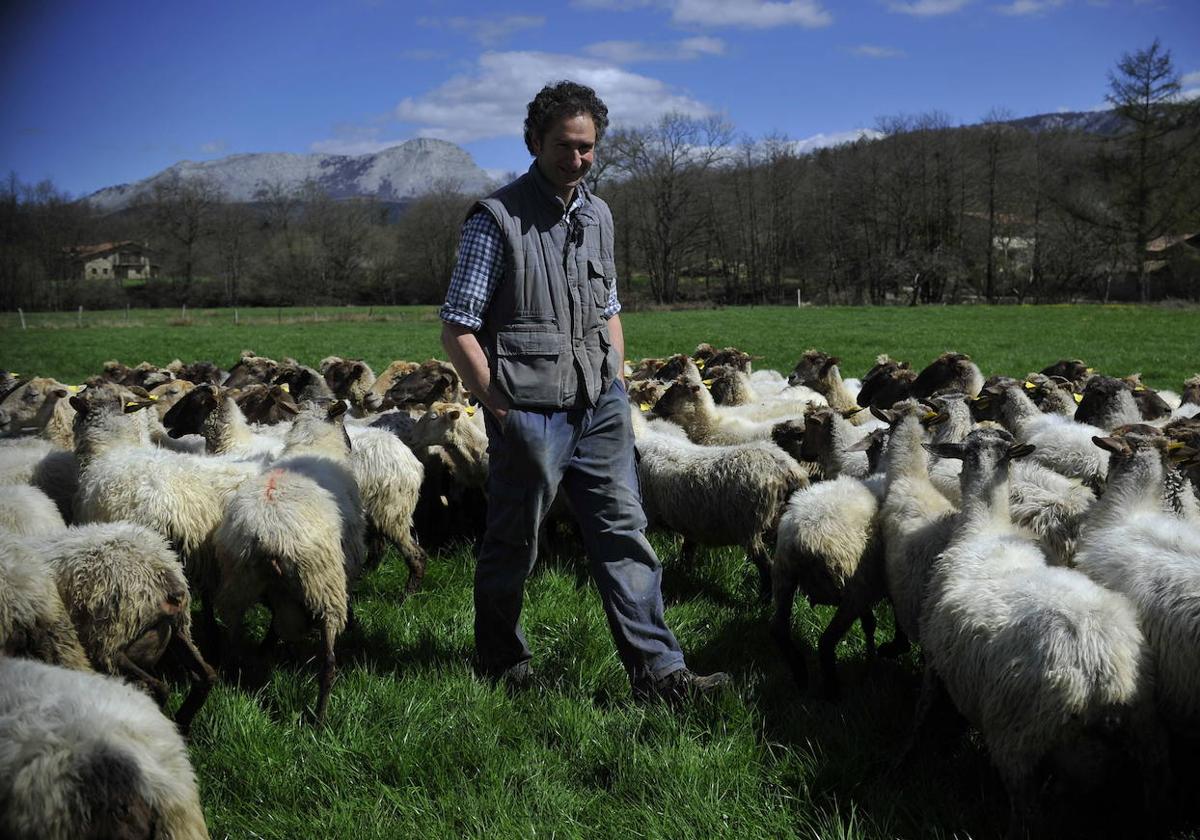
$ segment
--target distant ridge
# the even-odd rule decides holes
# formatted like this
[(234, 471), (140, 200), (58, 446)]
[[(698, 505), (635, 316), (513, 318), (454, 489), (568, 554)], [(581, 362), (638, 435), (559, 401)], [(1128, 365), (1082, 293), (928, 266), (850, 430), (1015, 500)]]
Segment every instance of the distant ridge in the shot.
[(464, 149), (447, 141), (423, 138), (410, 140), (375, 153), (355, 156), (322, 154), (267, 153), (238, 154), (203, 162), (183, 161), (140, 181), (103, 188), (86, 198), (101, 212), (115, 212), (136, 204), (150, 193), (155, 184), (177, 176), (182, 179), (205, 178), (222, 189), (228, 200), (236, 202), (255, 202), (258, 190), (278, 185), (286, 190), (298, 189), (308, 179), (333, 198), (374, 197), (386, 202), (406, 201), (450, 183), (468, 195), (483, 195), (495, 188), (493, 182)]

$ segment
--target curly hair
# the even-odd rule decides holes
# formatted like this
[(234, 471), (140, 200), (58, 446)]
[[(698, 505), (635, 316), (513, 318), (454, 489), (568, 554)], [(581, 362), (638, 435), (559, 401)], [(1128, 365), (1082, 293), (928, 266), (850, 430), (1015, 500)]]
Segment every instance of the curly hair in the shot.
[(557, 120), (586, 113), (591, 116), (595, 126), (597, 144), (602, 137), (608, 125), (608, 109), (592, 88), (567, 80), (544, 86), (527, 107), (527, 116), (524, 123), (524, 137), (526, 146), (531, 155), (537, 156), (533, 144), (534, 138), (540, 140)]

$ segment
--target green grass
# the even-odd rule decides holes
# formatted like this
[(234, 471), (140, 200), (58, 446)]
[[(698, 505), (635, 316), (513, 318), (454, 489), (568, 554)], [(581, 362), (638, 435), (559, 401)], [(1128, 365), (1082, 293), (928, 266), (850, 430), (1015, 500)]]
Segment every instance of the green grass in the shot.
[[(1151, 387), (1179, 389), (1184, 379), (1200, 370), (1200, 308), (1120, 305), (1024, 307), (763, 307), (627, 313), (622, 316), (630, 358), (692, 350), (699, 341), (740, 347), (761, 357), (756, 366), (788, 371), (807, 347), (820, 347), (841, 356), (844, 376), (862, 376), (882, 351), (921, 367), (947, 348), (969, 353), (986, 373), (1022, 375), (1063, 357), (1081, 358), (1098, 369), (1119, 374), (1140, 371)], [(207, 358), (229, 367), (246, 347), (275, 358), (288, 354), (310, 365), (331, 354), (362, 357), (378, 370), (395, 358), (424, 359), (441, 353), (436, 307), (329, 307), (312, 309), (242, 309), (236, 326), (232, 310), (188, 310), (188, 321), (183, 323), (181, 310), (132, 310), (126, 322), (124, 312), (84, 312), (82, 329), (76, 325), (77, 313), (28, 314), (24, 332), (13, 312), (0, 315), (0, 367), (76, 381), (97, 371), (104, 360), (116, 358), (131, 364), (144, 360), (164, 364), (177, 356), (186, 360)]]
[[(883, 773), (906, 737), (919, 679), (916, 659), (867, 663), (857, 626), (839, 650), (844, 699), (835, 705), (797, 691), (765, 631), (769, 610), (756, 602), (753, 570), (738, 550), (704, 551), (692, 568), (681, 565), (677, 540), (651, 535), (663, 562), (667, 618), (697, 670), (729, 669), (737, 687), (730, 695), (679, 712), (633, 705), (596, 595), (577, 550), (568, 543), (541, 562), (529, 581), (524, 619), (538, 675), (534, 688), (513, 697), (474, 678), (467, 664), (471, 649), (471, 550), (461, 545), (433, 555), (423, 590), (400, 604), (406, 572), (394, 555), (357, 585), (356, 624), (339, 642), (340, 669), (325, 728), (315, 731), (304, 719), (316, 696), (315, 666), (301, 657), (282, 658), (265, 686), (219, 684), (195, 724), (191, 750), (214, 838), (391, 837), (879, 838), (997, 836), (1007, 822), (1007, 801), (980, 745), (970, 736), (951, 737), (898, 777)], [(817, 309), (769, 308), (627, 313), (624, 320), (631, 358), (692, 349), (700, 340), (740, 346), (762, 356), (757, 366), (788, 370), (807, 346), (841, 354), (846, 375), (861, 375), (880, 351), (921, 364), (946, 348), (970, 352), (987, 372), (1025, 373), (1063, 356), (1080, 356), (1098, 368), (1122, 373), (1140, 369), (1151, 385), (1174, 388), (1200, 368), (1200, 312), (1194, 309), (1090, 306), (1025, 308)], [(126, 361), (213, 358), (228, 366), (242, 347), (312, 363), (331, 353), (362, 357), (380, 367), (392, 358), (440, 355), (436, 314), (432, 306), (373, 311), (330, 309), (313, 314), (242, 311), (238, 327), (227, 310), (189, 312), (191, 324), (174, 326), (178, 311), (141, 311), (87, 315), (96, 326), (74, 327), (74, 315), (32, 316), (24, 333), (10, 316), (0, 324), (0, 367), (77, 382), (111, 357)], [(1119, 797), (1086, 807), (1078, 837), (1111, 833)], [(795, 633), (813, 646), (831, 610), (796, 605)], [(880, 606), (880, 640), (891, 638), (891, 611)]]

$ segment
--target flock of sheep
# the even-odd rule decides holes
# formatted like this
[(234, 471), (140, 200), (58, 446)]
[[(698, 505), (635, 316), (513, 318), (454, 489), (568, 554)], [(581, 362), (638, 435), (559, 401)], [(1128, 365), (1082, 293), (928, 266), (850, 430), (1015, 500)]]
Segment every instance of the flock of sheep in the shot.
[[(1168, 787), (1170, 738), (1200, 735), (1200, 375), (1176, 395), (1096, 373), (1077, 361), (1062, 361), (1022, 380), (984, 376), (967, 356), (948, 352), (919, 372), (883, 355), (861, 381), (843, 379), (836, 356), (810, 349), (788, 377), (752, 369), (749, 354), (700, 344), (694, 353), (641, 361), (627, 370), (644, 505), (651, 524), (682, 536), (685, 561), (701, 546), (743, 546), (774, 609), (770, 628), (801, 688), (808, 684), (807, 655), (793, 642), (791, 617), (796, 594), (837, 608), (818, 642), (820, 689), (837, 696), (836, 644), (859, 620), (870, 655), (897, 655), (919, 642), (925, 665), (917, 726), (943, 692), (980, 733), (1009, 793), (1014, 834), (1036, 824), (1040, 763), (1098, 729), (1121, 734), (1142, 771), (1150, 814)], [(420, 587), (428, 549), (456, 529), (479, 534), (488, 466), (486, 433), (455, 372), (446, 362), (394, 362), (379, 377), (362, 361), (329, 357), (315, 369), (246, 352), (226, 373), (211, 363), (126, 366), (114, 361), (80, 387), (0, 374), (0, 784), (0, 836), (63, 838), (71, 836), (208, 837), (183, 737), (222, 669), (267, 664), (272, 644), (319, 637), (316, 722), (325, 714), (335, 675), (337, 638), (352, 620), (352, 584), (393, 545), (409, 567), (408, 593)], [(885, 599), (893, 606), (896, 636), (876, 648), (874, 608)], [(264, 603), (272, 616), (266, 638), (254, 645), (244, 629), (247, 612)], [(168, 677), (189, 682), (184, 702), (167, 721)], [(200, 597), (198, 640), (192, 641), (192, 596)]]

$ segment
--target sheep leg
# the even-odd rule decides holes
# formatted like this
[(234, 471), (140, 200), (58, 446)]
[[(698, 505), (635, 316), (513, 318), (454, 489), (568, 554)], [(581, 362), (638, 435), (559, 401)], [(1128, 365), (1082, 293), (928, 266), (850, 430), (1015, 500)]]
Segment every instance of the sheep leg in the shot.
[(893, 639), (878, 647), (878, 656), (891, 659), (901, 657), (911, 648), (911, 644), (907, 636), (898, 625), (895, 629)]
[(169, 699), (170, 692), (168, 686), (162, 681), (151, 675), (134, 662), (124, 651), (119, 651), (115, 658), (115, 663), (120, 671), (125, 676), (130, 677), (142, 683), (150, 692), (160, 707), (164, 707)]
[(759, 599), (761, 603), (770, 603), (772, 595), (772, 585), (770, 561), (765, 548), (748, 549), (747, 555), (758, 571), (759, 579)]
[(860, 624), (863, 632), (866, 651), (869, 658), (875, 658), (877, 654), (876, 641), (876, 621), (872, 607), (868, 607), (859, 617)]
[(689, 567), (694, 565), (697, 549), (697, 544), (685, 537), (682, 541), (680, 553), (681, 561)]
[(791, 671), (798, 688), (802, 691), (806, 690), (808, 682), (807, 668), (803, 654), (797, 647), (792, 636), (791, 622), (794, 599), (798, 583), (796, 575), (790, 571), (776, 567), (773, 573), (773, 595), (775, 610), (770, 626), (771, 635), (780, 649)]
[(334, 649), (336, 634), (330, 622), (326, 620), (322, 627), (322, 661), (319, 679), (319, 694), (315, 714), (315, 723), (319, 726), (323, 724), (329, 697), (336, 674), (336, 663)]
[(426, 570), (426, 555), (422, 548), (410, 539), (403, 552), (404, 558), (409, 571), (409, 575), (403, 597), (413, 594), (420, 589)]
[(1148, 836), (1165, 836), (1164, 816), (1168, 811), (1167, 792), (1174, 789), (1169, 759), (1169, 750), (1167, 737), (1152, 700), (1146, 697), (1133, 708), (1129, 724), (1124, 730), (1129, 752), (1134, 756), (1139, 765), (1142, 777)]
[(182, 663), (194, 680), (193, 686), (173, 718), (181, 732), (186, 735), (190, 729), (191, 721), (205, 702), (216, 680), (216, 671), (205, 661), (188, 634), (176, 633), (171, 644), (171, 649), (177, 660)]
[(1007, 835), (1008, 840), (1025, 840), (1036, 836), (1039, 819), (1038, 806), (1038, 792), (1034, 767), (1022, 767), (1004, 766), (999, 768), (1010, 802), (1010, 817)]
[(840, 694), (836, 663), (836, 649), (838, 644), (859, 617), (853, 608), (847, 601), (843, 601), (837, 608), (829, 624), (819, 638), (818, 647), (818, 659), (822, 673), (824, 698), (830, 701), (836, 701)]
[(897, 774), (907, 766), (915, 755), (920, 745), (925, 739), (933, 716), (931, 713), (934, 707), (945, 696), (945, 689), (941, 680), (931, 667), (925, 667), (921, 689), (915, 709), (913, 723), (905, 743), (890, 766), (889, 772)]

